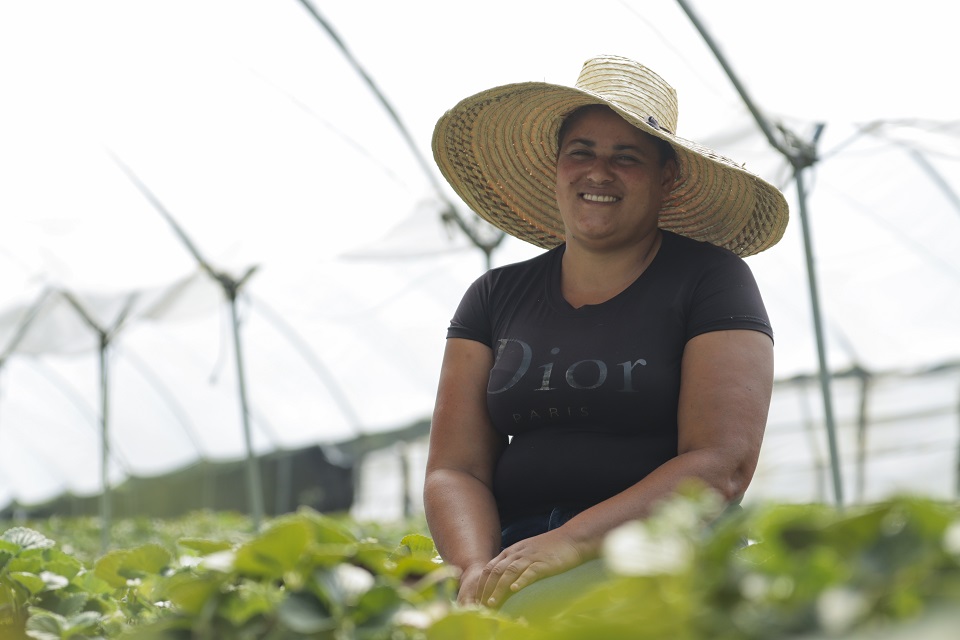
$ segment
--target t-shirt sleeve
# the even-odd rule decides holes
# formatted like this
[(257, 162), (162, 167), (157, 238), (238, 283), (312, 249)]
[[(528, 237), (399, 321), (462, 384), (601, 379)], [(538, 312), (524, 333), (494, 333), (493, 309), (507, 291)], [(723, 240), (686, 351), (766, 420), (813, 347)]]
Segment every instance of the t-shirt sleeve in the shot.
[(740, 258), (731, 254), (724, 259), (717, 261), (705, 270), (695, 289), (687, 326), (687, 340), (704, 333), (721, 330), (744, 329), (760, 331), (773, 339), (773, 330), (755, 279), (748, 265)]
[(465, 293), (449, 325), (447, 332), (447, 338), (463, 338), (477, 341), (492, 347), (492, 327), (489, 304), (490, 274), (488, 273), (474, 281)]

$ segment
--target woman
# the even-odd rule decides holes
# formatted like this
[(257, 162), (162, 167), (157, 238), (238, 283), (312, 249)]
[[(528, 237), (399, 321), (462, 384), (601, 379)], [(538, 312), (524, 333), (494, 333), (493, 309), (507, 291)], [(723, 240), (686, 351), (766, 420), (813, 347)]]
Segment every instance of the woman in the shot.
[(673, 89), (651, 71), (628, 59), (608, 56), (587, 60), (575, 88), (533, 82), (498, 87), (464, 100), (439, 120), (433, 142), (437, 165), (460, 196), (483, 217), (506, 232), (550, 250), (529, 261), (489, 271), (470, 287), (450, 324), (431, 432), (424, 498), (429, 527), (444, 560), (462, 570), (458, 602), (498, 606), (512, 593), (595, 558), (606, 533), (629, 520), (643, 517), (687, 479), (697, 478), (732, 502), (741, 498), (755, 470), (772, 390), (772, 332), (752, 274), (742, 259), (778, 242), (788, 220), (784, 197), (773, 187), (717, 154), (674, 135), (677, 104)]

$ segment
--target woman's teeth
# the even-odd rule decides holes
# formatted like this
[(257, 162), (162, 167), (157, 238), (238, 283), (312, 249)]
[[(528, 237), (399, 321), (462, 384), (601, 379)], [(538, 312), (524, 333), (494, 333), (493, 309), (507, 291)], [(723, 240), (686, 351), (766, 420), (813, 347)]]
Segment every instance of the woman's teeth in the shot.
[(584, 193), (582, 194), (582, 198), (588, 201), (602, 203), (606, 203), (615, 202), (619, 200), (619, 198), (614, 196), (606, 195), (600, 195)]

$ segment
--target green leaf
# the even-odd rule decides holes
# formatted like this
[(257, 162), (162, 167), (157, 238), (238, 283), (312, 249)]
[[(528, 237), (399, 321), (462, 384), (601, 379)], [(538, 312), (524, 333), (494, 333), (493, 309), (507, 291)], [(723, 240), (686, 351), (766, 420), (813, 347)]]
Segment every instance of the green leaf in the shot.
[(26, 635), (37, 640), (62, 640), (64, 637), (63, 632), (67, 624), (66, 618), (57, 614), (47, 611), (41, 609), (31, 608), (30, 612), (30, 616), (26, 622), (25, 627)]
[(83, 570), (72, 579), (71, 583), (81, 590), (90, 594), (95, 594), (105, 596), (109, 596), (113, 594), (114, 587), (104, 580), (96, 575), (93, 571)]
[(162, 546), (152, 543), (126, 550), (118, 550), (109, 552), (98, 560), (94, 568), (94, 573), (112, 586), (119, 588), (128, 586), (128, 581), (143, 578), (150, 575), (157, 575), (170, 565), (172, 558), (170, 553)]
[(311, 566), (331, 567), (343, 562), (349, 561), (357, 555), (361, 547), (356, 543), (321, 543), (319, 544), (311, 544), (306, 551), (306, 559)]
[(47, 538), (40, 533), (32, 529), (21, 527), (15, 527), (4, 532), (0, 538), (15, 545), (20, 549), (24, 550), (31, 549), (46, 549), (55, 546), (55, 542)]
[(6, 569), (11, 572), (19, 571), (39, 574), (43, 569), (46, 561), (44, 555), (46, 550), (40, 549), (26, 549), (21, 551), (18, 555), (10, 560), (7, 565)]
[(319, 543), (330, 544), (343, 544), (354, 543), (358, 541), (357, 536), (352, 533), (346, 526), (332, 518), (308, 509), (301, 509), (295, 517), (312, 525), (314, 540)]
[(65, 640), (83, 634), (84, 638), (86, 633), (91, 631), (96, 632), (96, 628), (101, 618), (99, 613), (92, 611), (86, 611), (67, 618), (66, 623), (64, 627), (62, 636)]
[(373, 587), (361, 595), (351, 613), (352, 619), (359, 625), (367, 624), (373, 621), (383, 620), (394, 613), (405, 602), (396, 589), (387, 585), (381, 584)]
[(36, 595), (45, 589), (45, 582), (41, 577), (33, 573), (25, 572), (9, 572), (10, 578), (24, 587), (32, 595)]
[(61, 596), (55, 607), (54, 612), (64, 616), (76, 615), (85, 609), (90, 597), (85, 593), (73, 593), (65, 597)]
[(306, 593), (295, 593), (288, 596), (280, 605), (278, 609), (278, 616), (281, 622), (290, 630), (300, 634), (311, 635), (334, 629), (337, 625), (336, 620), (330, 616), (321, 602)]
[(262, 584), (251, 581), (246, 581), (230, 592), (219, 609), (219, 613), (235, 627), (240, 628), (253, 618), (257, 616), (271, 614), (277, 607), (283, 599), (284, 593), (271, 584)]
[(403, 537), (399, 546), (407, 549), (410, 554), (415, 555), (424, 555), (431, 558), (438, 554), (432, 539), (424, 535), (418, 534), (410, 534)]
[(390, 557), (390, 564), (384, 568), (384, 572), (400, 579), (404, 579), (410, 576), (423, 576), (441, 567), (443, 564), (431, 538), (420, 534), (410, 534), (405, 536)]
[(412, 576), (417, 577), (425, 576), (436, 570), (442, 568), (443, 564), (438, 558), (428, 558), (409, 556), (400, 558), (395, 561), (393, 569), (390, 574), (400, 579), (405, 579)]
[(350, 561), (365, 567), (375, 574), (382, 575), (391, 575), (395, 573), (396, 567), (394, 560), (394, 553), (381, 544), (373, 541), (365, 541), (358, 544), (353, 557)]
[(20, 546), (17, 544), (0, 538), (0, 554), (7, 554), (11, 556), (16, 555), (20, 550)]
[(58, 549), (51, 549), (44, 552), (45, 560), (43, 564), (44, 570), (60, 575), (70, 580), (79, 574), (83, 569), (82, 563), (74, 557)]
[(237, 571), (249, 575), (278, 579), (286, 572), (294, 568), (307, 546), (310, 536), (309, 525), (302, 520), (290, 520), (277, 523), (256, 538), (244, 544), (237, 550), (234, 566)]
[(0, 540), (0, 576), (11, 559), (15, 557), (19, 551), (19, 546), (7, 541)]
[(171, 564), (172, 557), (169, 551), (165, 548), (158, 544), (146, 544), (129, 550), (126, 562), (124, 568), (138, 573), (151, 574), (159, 574)]
[(426, 640), (488, 640), (496, 637), (502, 623), (492, 615), (482, 610), (469, 610), (454, 612), (438, 620), (428, 628), (426, 635)]
[(164, 581), (160, 589), (161, 597), (168, 599), (188, 614), (198, 616), (210, 600), (218, 595), (227, 579), (226, 575), (216, 572), (210, 572), (199, 575), (187, 572), (176, 574)]
[(228, 550), (232, 548), (232, 542), (212, 540), (201, 538), (183, 538), (177, 541), (178, 545), (191, 550), (198, 552), (199, 555), (203, 556), (222, 551)]

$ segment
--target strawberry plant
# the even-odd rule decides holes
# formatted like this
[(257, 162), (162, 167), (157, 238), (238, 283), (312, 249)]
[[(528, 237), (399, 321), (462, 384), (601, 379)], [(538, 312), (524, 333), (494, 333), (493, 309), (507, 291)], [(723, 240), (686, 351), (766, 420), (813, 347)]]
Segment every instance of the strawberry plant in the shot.
[[(591, 639), (596, 638), (710, 640), (885, 638), (937, 639), (960, 623), (960, 510), (955, 504), (918, 498), (898, 498), (841, 512), (823, 505), (770, 505), (749, 509), (704, 527), (718, 507), (712, 495), (695, 491), (667, 503), (649, 520), (628, 524), (611, 533), (593, 573), (572, 574), (566, 590), (549, 590), (549, 581), (527, 588), (498, 611), (455, 606), (455, 573), (441, 562), (431, 539), (419, 532), (401, 533), (415, 525), (361, 525), (345, 517), (323, 515), (307, 509), (272, 520), (256, 534), (238, 517), (204, 513), (180, 521), (123, 523), (125, 545), (96, 558), (80, 526), (73, 541), (68, 521), (36, 523), (44, 532), (14, 526), (0, 536), (0, 638), (7, 640), (108, 639), (167, 640), (215, 638), (219, 640), (326, 638), (333, 640)], [(60, 547), (47, 534), (53, 531), (68, 542)]]

